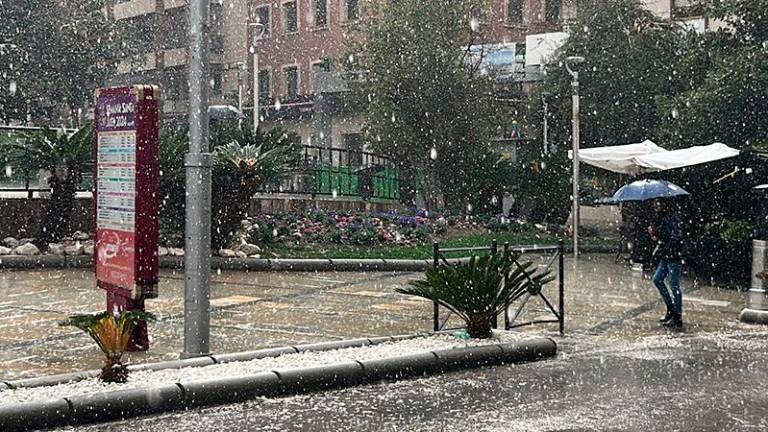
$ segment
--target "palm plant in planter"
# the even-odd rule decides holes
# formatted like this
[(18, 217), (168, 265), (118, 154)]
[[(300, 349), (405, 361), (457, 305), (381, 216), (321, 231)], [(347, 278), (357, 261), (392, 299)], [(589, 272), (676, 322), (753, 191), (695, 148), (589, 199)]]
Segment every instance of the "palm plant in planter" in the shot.
[(212, 200), (212, 243), (215, 251), (226, 246), (240, 228), (242, 220), (246, 217), (252, 198), (259, 188), (280, 179), (284, 175), (297, 169), (302, 159), (301, 148), (299, 137), (280, 128), (276, 128), (266, 132), (243, 129), (222, 127), (212, 130), (211, 139), (215, 160), (213, 171)]
[(155, 321), (155, 316), (148, 312), (135, 310), (111, 313), (105, 312), (94, 314), (80, 314), (71, 316), (59, 324), (63, 326), (73, 326), (85, 332), (94, 340), (105, 356), (105, 364), (98, 379), (104, 382), (123, 383), (127, 381), (128, 372), (127, 365), (122, 362), (122, 358), (139, 322), (144, 321)]
[(69, 135), (65, 131), (45, 128), (40, 131), (27, 134), (24, 139), (6, 144), (10, 162), (32, 173), (42, 169), (49, 174), (47, 180), (51, 194), (42, 228), (41, 241), (46, 244), (59, 240), (66, 232), (74, 206), (77, 188), (83, 178), (84, 172), (93, 155), (93, 127), (89, 125)]
[(465, 322), (470, 338), (487, 338), (491, 336), (493, 318), (503, 311), (505, 307), (527, 293), (537, 295), (541, 292), (542, 286), (554, 279), (547, 270), (539, 272), (532, 266), (532, 262), (519, 263), (520, 254), (507, 253), (471, 258), (468, 262), (426, 270), (426, 280), (410, 281), (408, 287), (395, 289), (399, 293), (417, 296), (431, 300), (452, 311)]

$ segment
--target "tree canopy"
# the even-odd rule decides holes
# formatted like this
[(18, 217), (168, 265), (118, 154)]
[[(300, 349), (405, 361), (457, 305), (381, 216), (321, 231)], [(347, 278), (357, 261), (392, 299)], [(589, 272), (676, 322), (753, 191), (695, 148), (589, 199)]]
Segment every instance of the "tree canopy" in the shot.
[(108, 0), (0, 0), (0, 68), (0, 122), (7, 123), (13, 121), (47, 124), (55, 123), (61, 118), (72, 118), (77, 116), (77, 109), (85, 107), (92, 100), (93, 91), (115, 72), (115, 59), (119, 58), (124, 49), (113, 22), (106, 13)]
[(418, 172), (434, 183), (427, 185), (428, 192), (440, 192), (449, 206), (467, 206), (472, 198), (471, 184), (475, 175), (482, 169), (503, 108), (497, 100), (495, 81), (472, 62), (468, 47), (473, 44), (476, 36), (472, 24), (484, 2), (480, 0), (462, 1), (378, 0), (372, 2), (368, 20), (362, 27), (366, 29), (361, 43), (354, 45), (348, 62), (350, 67), (363, 71), (364, 78), (357, 87), (358, 94), (367, 100), (367, 112), (364, 130), (367, 140), (373, 149), (392, 157), (400, 170), (402, 194), (407, 200), (413, 199)]
[[(656, 103), (659, 96), (677, 94), (686, 89), (694, 78), (689, 69), (682, 70), (679, 66), (688, 41), (681, 27), (658, 17), (643, 7), (639, 0), (617, 0), (612, 2), (593, 1), (582, 2), (578, 19), (571, 27), (569, 39), (559, 51), (556, 59), (546, 69), (546, 77), (538, 91), (545, 93), (551, 109), (550, 134), (553, 143), (568, 146), (571, 138), (571, 78), (562, 64), (567, 56), (582, 56), (587, 60), (579, 66), (581, 98), (581, 147), (591, 147), (631, 143), (654, 137), (664, 114), (659, 111)], [(538, 93), (533, 101), (540, 100)]]

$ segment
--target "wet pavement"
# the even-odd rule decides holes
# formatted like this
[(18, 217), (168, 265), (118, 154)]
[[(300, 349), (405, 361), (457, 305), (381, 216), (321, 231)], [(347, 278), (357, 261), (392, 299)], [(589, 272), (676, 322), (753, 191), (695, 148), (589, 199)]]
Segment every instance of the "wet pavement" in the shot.
[[(681, 331), (664, 331), (657, 321), (663, 308), (648, 277), (612, 262), (610, 255), (594, 255), (566, 261), (566, 336), (559, 337), (556, 324), (535, 325), (518, 330), (553, 336), (561, 347), (557, 359), (524, 365), (488, 368), (390, 384), (369, 386), (280, 399), (265, 400), (87, 427), (78, 430), (196, 431), (211, 430), (369, 431), (377, 430), (458, 431), (703, 430), (765, 430), (768, 425), (768, 395), (761, 386), (768, 382), (768, 328), (740, 323), (737, 318), (745, 300), (745, 293), (684, 282), (686, 327)], [(431, 329), (431, 304), (394, 293), (392, 289), (420, 276), (415, 273), (271, 273), (217, 272), (213, 277), (212, 349), (217, 352), (249, 350), (269, 346), (426, 331)], [(55, 326), (66, 314), (102, 308), (103, 294), (93, 287), (92, 274), (76, 270), (2, 271), (0, 279), (0, 380), (99, 367), (100, 356), (88, 338), (73, 330)], [(182, 348), (183, 274), (165, 272), (158, 299), (148, 302), (148, 309), (160, 314), (160, 321), (152, 326), (153, 344), (149, 353), (131, 354), (132, 362), (177, 358)], [(525, 319), (550, 318), (541, 303), (531, 301), (524, 315)], [(557, 299), (555, 283), (545, 289), (546, 296)], [(547, 257), (530, 257), (544, 264)]]
[(648, 336), (629, 341), (597, 335), (570, 336), (561, 345), (561, 352), (556, 359), (528, 364), (486, 368), (387, 384), (380, 384), (285, 398), (255, 400), (250, 402), (77, 428), (87, 432), (132, 430), (138, 432), (191, 431), (300, 431), (327, 432), (402, 431), (427, 432), (440, 431), (485, 432), (620, 431), (764, 431), (768, 426), (768, 396), (763, 387), (768, 381), (768, 332), (749, 332), (678, 334)]
[[(431, 330), (431, 304), (395, 293), (393, 289), (421, 276), (417, 273), (311, 273), (213, 272), (211, 350), (218, 353), (250, 350), (266, 347), (364, 337), (411, 333)], [(57, 322), (73, 313), (99, 310), (104, 307), (104, 295), (95, 287), (92, 273), (81, 270), (50, 270), (20, 271), (0, 270), (0, 381), (100, 367), (101, 359), (96, 347), (87, 336), (72, 328), (58, 326)], [(615, 265), (608, 255), (584, 256), (578, 263), (566, 259), (566, 334), (597, 334), (631, 340), (661, 332), (656, 320), (663, 310), (658, 295), (646, 275), (630, 271), (626, 266)], [(150, 352), (129, 354), (130, 363), (176, 359), (182, 350), (183, 332), (183, 274), (177, 271), (162, 272), (159, 298), (147, 301), (147, 308), (159, 316), (159, 321), (149, 327), (152, 341)], [(687, 280), (682, 286), (690, 293), (685, 296), (686, 334), (729, 330), (748, 331), (756, 328), (740, 323), (737, 318), (746, 297), (742, 292), (695, 285)], [(540, 301), (530, 301), (522, 320), (552, 318)], [(524, 327), (519, 330), (556, 336), (557, 324)], [(554, 303), (557, 298), (557, 285), (551, 282), (544, 292)], [(530, 256), (543, 265), (549, 261), (546, 257)]]

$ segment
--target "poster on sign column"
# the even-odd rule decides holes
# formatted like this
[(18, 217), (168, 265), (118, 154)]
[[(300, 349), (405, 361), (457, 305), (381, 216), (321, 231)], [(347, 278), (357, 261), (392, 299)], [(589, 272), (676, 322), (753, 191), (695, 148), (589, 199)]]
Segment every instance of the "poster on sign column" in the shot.
[(101, 89), (97, 94), (95, 112), (96, 127), (95, 148), (95, 227), (96, 233), (95, 268), (98, 285), (113, 294), (130, 299), (150, 298), (156, 296), (158, 265), (157, 248), (158, 226), (158, 159), (158, 90), (150, 85)]
[(133, 286), (134, 278), (136, 199), (136, 141), (135, 118), (135, 96), (129, 95), (105, 97), (99, 99), (99, 129), (97, 139), (97, 188), (98, 192), (96, 221), (98, 242), (96, 262), (96, 271), (99, 280), (118, 287), (129, 289)]

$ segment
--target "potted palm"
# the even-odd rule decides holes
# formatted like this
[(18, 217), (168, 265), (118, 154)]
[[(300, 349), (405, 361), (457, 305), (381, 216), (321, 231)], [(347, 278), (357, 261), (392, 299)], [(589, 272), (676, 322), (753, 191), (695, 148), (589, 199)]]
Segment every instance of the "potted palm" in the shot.
[(468, 261), (453, 265), (426, 270), (424, 280), (409, 281), (409, 286), (395, 290), (399, 293), (416, 296), (431, 300), (452, 311), (465, 322), (470, 338), (487, 338), (491, 336), (493, 318), (503, 311), (510, 304), (527, 293), (537, 295), (541, 292), (542, 286), (554, 279), (548, 271), (537, 271), (531, 262), (519, 263), (520, 254), (507, 253), (472, 258)]
[(123, 383), (127, 381), (128, 372), (127, 365), (122, 362), (123, 356), (138, 324), (142, 321), (154, 321), (155, 317), (149, 312), (135, 310), (112, 313), (106, 312), (95, 314), (83, 314), (73, 315), (59, 324), (63, 326), (73, 326), (85, 332), (94, 340), (105, 356), (105, 363), (99, 376), (100, 380), (104, 382)]

